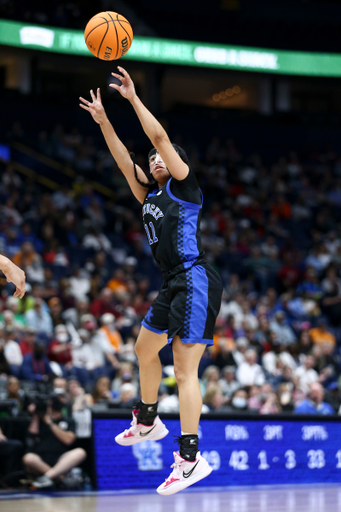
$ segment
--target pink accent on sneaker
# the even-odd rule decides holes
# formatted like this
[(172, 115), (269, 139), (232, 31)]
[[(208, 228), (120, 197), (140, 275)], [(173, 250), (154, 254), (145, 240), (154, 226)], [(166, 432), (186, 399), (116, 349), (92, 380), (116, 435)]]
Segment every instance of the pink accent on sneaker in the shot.
[(178, 492), (199, 481), (209, 475), (212, 471), (212, 469), (204, 458), (203, 458), (198, 451), (195, 461), (187, 461), (181, 457), (179, 453), (173, 451), (174, 458), (174, 462), (171, 466), (173, 470), (169, 477), (157, 489), (157, 493), (164, 495), (170, 495)]
[(165, 487), (174, 482), (180, 480), (175, 478), (172, 477), (172, 478), (167, 479), (165, 483)]
[(130, 437), (134, 437), (134, 433), (133, 435), (130, 431), (126, 432), (125, 432), (123, 437), (126, 438)]

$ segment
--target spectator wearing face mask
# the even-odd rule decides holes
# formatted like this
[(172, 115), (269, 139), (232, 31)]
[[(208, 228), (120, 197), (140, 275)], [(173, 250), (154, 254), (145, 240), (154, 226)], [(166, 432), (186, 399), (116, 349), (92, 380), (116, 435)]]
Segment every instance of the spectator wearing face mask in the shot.
[(49, 346), (47, 355), (50, 361), (54, 361), (61, 365), (65, 365), (72, 366), (72, 360), (71, 347), (69, 343), (69, 334), (66, 326), (62, 324), (55, 326), (55, 337), (52, 341)]
[(248, 407), (248, 395), (247, 391), (243, 389), (239, 389), (233, 394), (230, 405), (230, 412), (234, 412), (247, 411)]
[(122, 338), (119, 332), (116, 328), (115, 323), (115, 316), (111, 313), (106, 313), (100, 317), (101, 328), (99, 329), (99, 333), (106, 338), (106, 339), (111, 345), (116, 353), (120, 352), (122, 345)]
[(119, 395), (122, 385), (128, 382), (134, 384), (138, 388), (138, 382), (134, 374), (133, 365), (129, 362), (125, 362), (120, 365), (117, 375), (113, 381), (111, 388), (114, 393), (115, 397)]
[(26, 380), (35, 381), (48, 380), (48, 376), (53, 373), (48, 359), (45, 354), (45, 343), (41, 338), (36, 338), (34, 345), (34, 349), (32, 354), (27, 354), (24, 359), (21, 369), (23, 379)]

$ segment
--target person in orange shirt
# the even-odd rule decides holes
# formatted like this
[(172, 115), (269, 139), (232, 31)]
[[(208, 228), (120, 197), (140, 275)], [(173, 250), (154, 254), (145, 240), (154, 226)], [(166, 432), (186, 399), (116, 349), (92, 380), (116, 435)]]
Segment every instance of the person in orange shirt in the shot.
[(15, 254), (12, 259), (14, 264), (21, 267), (25, 267), (29, 265), (31, 265), (38, 259), (39, 261), (39, 256), (37, 252), (36, 252), (32, 243), (27, 241), (22, 244), (20, 251)]
[(106, 313), (100, 317), (100, 321), (102, 326), (99, 330), (102, 335), (105, 336), (115, 350), (116, 354), (120, 352), (122, 345), (122, 338), (119, 332), (115, 327), (115, 316), (111, 313)]
[(336, 343), (336, 339), (334, 335), (329, 331), (327, 329), (327, 323), (326, 319), (322, 318), (317, 322), (317, 327), (313, 328), (309, 330), (309, 334), (311, 338), (313, 343), (316, 344), (321, 345), (327, 342), (332, 344), (332, 345), (335, 349)]
[(112, 279), (109, 280), (106, 286), (106, 287), (110, 289), (115, 293), (115, 292), (128, 291), (128, 288), (126, 282), (126, 278), (125, 274), (123, 270), (119, 268), (115, 270), (113, 274)]

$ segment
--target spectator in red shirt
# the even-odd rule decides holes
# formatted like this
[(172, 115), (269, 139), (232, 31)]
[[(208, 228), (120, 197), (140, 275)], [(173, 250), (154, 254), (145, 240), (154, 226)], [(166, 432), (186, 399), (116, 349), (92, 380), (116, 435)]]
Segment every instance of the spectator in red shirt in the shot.
[(25, 334), (20, 342), (20, 347), (23, 357), (28, 354), (32, 354), (33, 352), (35, 339), (36, 337), (36, 331), (34, 327), (32, 326), (27, 326), (25, 330)]
[(272, 211), (280, 220), (284, 220), (290, 218), (291, 216), (291, 208), (290, 203), (286, 201), (285, 196), (281, 195), (280, 195), (275, 203), (273, 204)]
[(67, 365), (72, 362), (71, 348), (69, 342), (68, 344), (69, 336), (68, 331), (65, 325), (60, 324), (55, 327), (55, 339), (51, 342), (49, 346), (47, 355), (50, 361), (54, 361), (62, 365)]
[(108, 288), (104, 288), (101, 292), (98, 298), (93, 301), (90, 307), (90, 313), (94, 315), (97, 320), (105, 313), (112, 313), (116, 318), (116, 311), (115, 304), (113, 298), (113, 291)]
[(283, 266), (279, 269), (278, 276), (282, 289), (282, 291), (292, 289), (290, 288), (296, 289), (298, 283), (301, 276), (301, 271), (295, 263), (294, 261), (293, 254), (287, 253), (284, 257), (284, 262)]

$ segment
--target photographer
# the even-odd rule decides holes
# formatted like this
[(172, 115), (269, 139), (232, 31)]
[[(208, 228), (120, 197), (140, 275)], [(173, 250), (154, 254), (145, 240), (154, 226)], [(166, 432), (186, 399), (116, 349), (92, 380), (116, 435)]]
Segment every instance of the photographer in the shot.
[(29, 405), (29, 410), (32, 415), (31, 423), (28, 430), (27, 442), (27, 452), (22, 459), (28, 473), (35, 475), (41, 475), (33, 481), (33, 486), (38, 489), (46, 488), (53, 486), (54, 480), (61, 475), (66, 473), (83, 462), (86, 457), (86, 452), (82, 448), (68, 449), (76, 440), (74, 420), (64, 417), (62, 411), (64, 404), (55, 393), (52, 398), (43, 397), (38, 396), (34, 404)]

